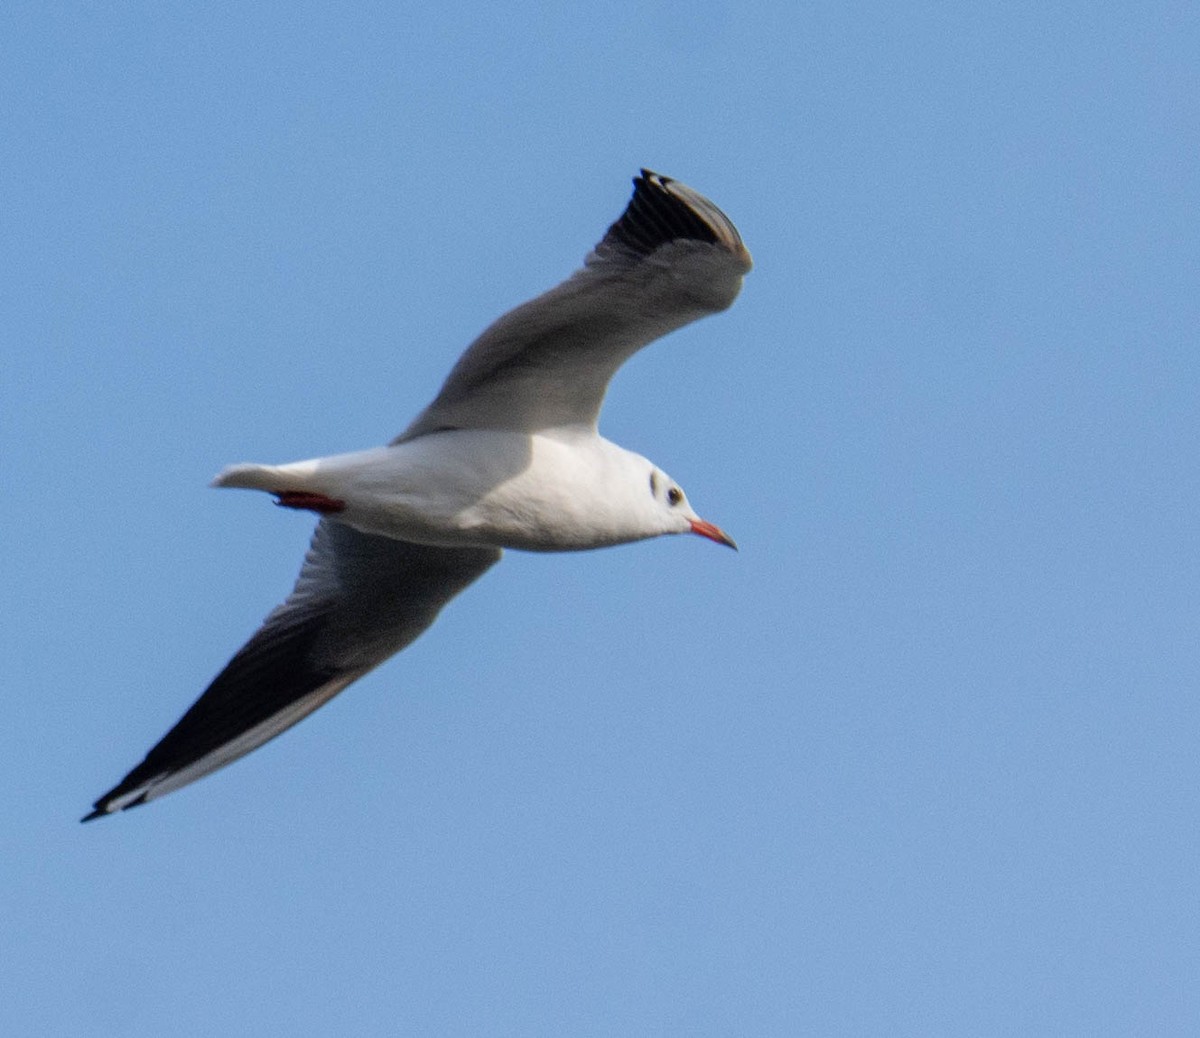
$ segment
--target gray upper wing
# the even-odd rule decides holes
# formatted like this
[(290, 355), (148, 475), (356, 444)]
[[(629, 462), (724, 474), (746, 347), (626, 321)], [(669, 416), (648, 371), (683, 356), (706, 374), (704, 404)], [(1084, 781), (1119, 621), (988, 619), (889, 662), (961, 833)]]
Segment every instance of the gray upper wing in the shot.
[(439, 393), (395, 443), (444, 428), (491, 428), (527, 431), (576, 423), (595, 427), (610, 378), (630, 355), (659, 337), (698, 318), (727, 308), (735, 299), (752, 262), (734, 225), (712, 202), (676, 181), (643, 169), (627, 209), (588, 256), (583, 267), (559, 286), (505, 314), (482, 333), (457, 362)]
[(293, 592), (268, 618), (179, 721), (119, 784), (98, 800), (84, 821), (137, 805), (181, 787), (237, 759), (292, 726), (354, 681), (415, 640), (432, 623), (444, 605), (494, 564), (502, 555), (499, 549), (449, 549), (418, 545), (365, 534), (328, 519), (320, 521)]

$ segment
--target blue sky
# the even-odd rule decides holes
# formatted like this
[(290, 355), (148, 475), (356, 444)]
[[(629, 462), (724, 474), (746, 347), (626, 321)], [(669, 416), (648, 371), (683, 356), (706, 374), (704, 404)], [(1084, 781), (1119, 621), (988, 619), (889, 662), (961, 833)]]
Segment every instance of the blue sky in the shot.
[[(9, 5), (0, 16), (0, 108), (4, 128), (0, 418), (5, 499), (2, 771), (6, 793), (0, 932), (0, 1030), (7, 1034), (1011, 1035), (1194, 1034), (1199, 1026), (1200, 550), (1196, 445), (1200, 14), (1189, 4), (671, 4), (398, 6), (393, 4)], [(508, 556), (410, 649), (275, 743), (209, 779), (140, 810), (83, 827), (76, 820), (163, 733), (291, 585), (312, 524), (256, 495), (210, 491), (206, 481), (228, 462), (289, 460), (385, 443), (428, 401), (461, 349), (496, 315), (568, 275), (623, 206), (640, 165), (679, 178), (714, 199), (737, 224), (757, 264), (733, 310), (680, 332), (635, 358), (614, 381), (602, 428), (679, 479), (698, 510), (738, 538), (738, 555), (686, 537), (573, 556)]]

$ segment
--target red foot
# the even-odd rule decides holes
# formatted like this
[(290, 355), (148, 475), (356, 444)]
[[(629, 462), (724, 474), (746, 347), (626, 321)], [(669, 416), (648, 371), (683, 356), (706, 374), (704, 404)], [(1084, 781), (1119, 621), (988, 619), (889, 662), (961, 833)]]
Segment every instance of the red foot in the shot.
[(301, 510), (310, 510), (320, 514), (325, 514), (341, 512), (346, 508), (346, 503), (341, 500), (330, 498), (322, 494), (298, 491), (275, 491), (277, 505), (284, 507)]

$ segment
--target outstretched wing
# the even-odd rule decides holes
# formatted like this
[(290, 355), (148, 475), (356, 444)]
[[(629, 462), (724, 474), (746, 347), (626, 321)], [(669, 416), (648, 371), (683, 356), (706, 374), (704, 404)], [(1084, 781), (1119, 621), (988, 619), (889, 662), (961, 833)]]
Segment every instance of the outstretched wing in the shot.
[(490, 428), (529, 431), (569, 424), (595, 427), (609, 381), (627, 357), (659, 337), (698, 318), (728, 308), (736, 297), (752, 262), (734, 225), (712, 202), (678, 182), (643, 169), (628, 207), (572, 277), (548, 292), (512, 310), (494, 323), (464, 352), (435, 399), (395, 443), (445, 428)]
[(231, 660), (182, 718), (120, 783), (98, 800), (85, 821), (141, 804), (195, 781), (253, 750), (301, 720), (360, 677), (415, 640), (432, 623), (444, 605), (500, 559), (500, 549), (449, 549), (417, 545), (362, 533), (335, 521), (320, 521), (293, 592)]

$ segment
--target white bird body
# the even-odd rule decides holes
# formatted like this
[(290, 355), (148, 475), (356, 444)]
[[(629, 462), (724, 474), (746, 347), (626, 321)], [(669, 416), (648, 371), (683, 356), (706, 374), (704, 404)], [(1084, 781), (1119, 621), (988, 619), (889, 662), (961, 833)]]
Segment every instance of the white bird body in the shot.
[(431, 625), (444, 605), (498, 561), (504, 548), (543, 552), (583, 550), (687, 531), (733, 547), (731, 538), (695, 514), (679, 486), (649, 461), (602, 438), (596, 426), (609, 381), (625, 359), (657, 337), (732, 304), (752, 263), (735, 227), (714, 204), (682, 184), (643, 169), (628, 206), (573, 276), (493, 322), (461, 356), (432, 403), (389, 446), (280, 465), (242, 464), (223, 470), (214, 485), (265, 490), (287, 507), (310, 509), (322, 515), (294, 588), (180, 719), (123, 780), (97, 801), (85, 821), (147, 802), (213, 772), (281, 733), (407, 645)]
[(698, 518), (683, 499), (665, 511), (647, 491), (652, 473), (666, 486), (672, 481), (646, 459), (582, 428), (560, 428), (531, 434), (511, 431), (449, 430), (384, 447), (279, 465), (242, 464), (225, 469), (214, 481), (213, 486), (311, 493), (344, 503), (336, 520), (365, 533), (441, 547), (496, 547), (545, 552), (585, 550), (635, 541), (663, 534), (688, 532)]

